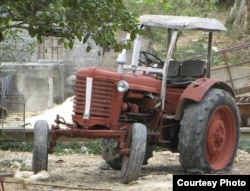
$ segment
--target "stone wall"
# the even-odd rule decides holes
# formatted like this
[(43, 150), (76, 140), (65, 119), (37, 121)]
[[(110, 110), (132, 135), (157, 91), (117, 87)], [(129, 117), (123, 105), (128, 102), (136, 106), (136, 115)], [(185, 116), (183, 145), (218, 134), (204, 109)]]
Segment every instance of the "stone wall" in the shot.
[(66, 49), (64, 52), (64, 57), (62, 61), (65, 67), (64, 68), (64, 73), (65, 79), (64, 77), (65, 91), (65, 96), (67, 97), (71, 96), (73, 92), (72, 91), (71, 87), (67, 84), (66, 80), (70, 75), (75, 74), (78, 69), (83, 68), (95, 66), (99, 66), (102, 61), (102, 56), (98, 55), (98, 47), (93, 47), (94, 49), (89, 52), (86, 52), (86, 47), (85, 43), (84, 45), (80, 42), (76, 42), (74, 45), (73, 49)]

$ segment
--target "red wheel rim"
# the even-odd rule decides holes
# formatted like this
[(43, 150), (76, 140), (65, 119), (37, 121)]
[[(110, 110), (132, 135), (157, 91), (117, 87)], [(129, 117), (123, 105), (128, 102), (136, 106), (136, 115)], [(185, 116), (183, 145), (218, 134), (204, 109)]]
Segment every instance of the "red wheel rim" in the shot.
[(229, 107), (225, 106), (220, 106), (215, 110), (210, 119), (208, 125), (206, 136), (206, 157), (209, 164), (212, 169), (217, 170), (224, 169), (227, 165), (231, 159), (232, 156), (235, 148), (236, 134), (236, 126), (235, 119), (233, 113), (233, 112)]

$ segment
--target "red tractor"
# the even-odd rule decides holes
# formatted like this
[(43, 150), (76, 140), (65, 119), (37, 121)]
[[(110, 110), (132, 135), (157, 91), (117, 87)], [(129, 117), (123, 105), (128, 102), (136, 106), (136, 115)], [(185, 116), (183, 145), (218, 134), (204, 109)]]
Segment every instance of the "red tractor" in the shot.
[[(238, 109), (234, 99), (234, 91), (229, 85), (219, 80), (210, 78), (210, 70), (213, 32), (227, 31), (225, 27), (218, 20), (205, 18), (159, 15), (142, 15), (140, 19), (140, 27), (156, 27), (165, 28), (168, 35), (166, 44), (167, 50), (164, 61), (152, 53), (141, 50), (141, 36), (138, 35), (134, 43), (131, 65), (126, 65), (125, 50), (119, 54), (117, 61), (119, 65), (117, 72), (94, 67), (80, 69), (76, 74), (73, 115), (72, 116), (73, 124), (68, 124), (61, 116), (56, 116), (55, 124), (49, 129), (47, 121), (41, 120), (36, 122), (34, 129), (33, 170), (37, 172), (48, 167), (48, 153), (52, 153), (57, 139), (61, 136), (72, 137), (101, 138), (100, 144), (103, 159), (114, 169), (121, 169), (121, 182), (127, 183), (138, 179), (143, 164), (147, 164), (148, 159), (152, 156), (153, 146), (159, 146), (180, 153), (180, 164), (187, 173), (211, 173), (224, 170), (230, 170), (232, 166), (238, 148), (240, 119)], [(185, 30), (196, 30), (205, 31), (208, 36), (207, 52), (203, 55), (187, 57), (174, 52), (179, 33)]]

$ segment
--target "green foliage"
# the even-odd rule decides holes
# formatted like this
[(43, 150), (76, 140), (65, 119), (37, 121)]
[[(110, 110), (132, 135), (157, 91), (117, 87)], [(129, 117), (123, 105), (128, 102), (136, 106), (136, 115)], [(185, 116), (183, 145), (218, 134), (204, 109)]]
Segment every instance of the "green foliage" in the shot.
[[(99, 145), (100, 141), (97, 139), (93, 141), (85, 141), (84, 143), (74, 142), (67, 142), (57, 141), (57, 144), (55, 148), (54, 147), (54, 152), (57, 154), (70, 154), (77, 153), (81, 154), (82, 153), (97, 154), (101, 154), (101, 151)], [(0, 145), (0, 150), (20, 151), (23, 152), (32, 152), (33, 148), (33, 142), (21, 142), (23, 143), (17, 142), (1, 142)], [(85, 148), (85, 150), (82, 149)]]
[[(244, 63), (248, 60), (250, 59), (250, 53), (249, 55), (250, 50), (247, 48), (239, 48), (241, 49), (236, 49), (232, 51), (226, 51), (223, 56), (223, 54), (218, 54), (213, 56), (213, 66), (221, 66), (232, 65), (237, 64)], [(225, 54), (226, 55), (227, 59), (225, 61), (225, 56)]]
[(33, 147), (33, 144), (30, 142), (23, 142), (19, 143), (15, 142), (1, 142), (0, 145), (0, 150), (4, 150), (17, 151), (27, 152), (32, 151)]
[(77, 153), (82, 154), (80, 153), (97, 154), (101, 154), (101, 151), (99, 145), (99, 140), (97, 139), (93, 141), (84, 141), (83, 143), (75, 142), (64, 142), (58, 141), (54, 151), (55, 151), (56, 154), (70, 154)]
[(97, 140), (86, 142), (84, 145), (89, 149), (89, 153), (96, 154), (101, 154), (100, 144), (100, 140), (99, 139), (95, 139)]
[[(206, 54), (207, 52), (207, 50), (203, 43), (204, 42), (199, 40), (196, 42), (192, 42), (188, 43), (183, 46), (179, 47), (177, 52), (179, 53), (183, 53), (182, 57), (186, 59), (188, 59), (188, 55), (191, 55), (191, 58), (195, 56), (199, 56), (197, 55), (198, 53), (202, 54)], [(184, 56), (185, 55), (187, 56)]]
[(79, 143), (75, 142), (64, 142), (58, 141), (56, 147), (54, 147), (54, 152), (57, 154), (69, 154), (78, 153), (82, 153), (81, 151), (81, 147)]
[[(84, 43), (88, 43), (87, 39), (91, 38), (95, 43), (95, 44), (105, 48), (110, 48), (119, 51), (125, 48), (130, 48), (130, 41), (117, 41), (116, 34), (119, 30), (124, 30), (130, 32), (133, 39), (139, 31), (136, 25), (137, 24), (137, 20), (135, 16), (125, 9), (122, 0), (76, 0), (42, 0), (38, 1), (24, 0), (8, 0), (6, 1), (1, 1), (0, 10), (0, 33), (2, 33), (8, 29), (24, 29), (28, 31), (30, 36), (35, 37), (41, 42), (42, 36), (56, 36), (61, 38), (60, 41), (64, 46), (72, 48), (76, 38)], [(91, 50), (91, 44), (88, 45), (87, 51)]]
[(135, 2), (134, 0), (126, 0), (125, 3), (129, 10), (139, 15), (144, 14), (166, 14), (171, 15), (202, 16), (207, 16), (208, 13), (212, 11), (216, 10), (216, 4), (219, 0), (140, 0)]

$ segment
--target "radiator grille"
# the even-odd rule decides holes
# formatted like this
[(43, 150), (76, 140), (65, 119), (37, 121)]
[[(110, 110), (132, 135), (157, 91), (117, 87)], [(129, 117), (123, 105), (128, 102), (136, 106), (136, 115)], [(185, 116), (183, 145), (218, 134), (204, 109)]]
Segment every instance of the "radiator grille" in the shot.
[[(106, 81), (97, 79), (93, 79), (92, 92), (91, 102), (90, 111), (90, 117), (101, 117), (106, 118), (110, 116), (111, 105), (112, 101), (112, 97), (114, 85), (114, 82), (110, 81)], [(76, 82), (75, 91), (74, 114), (78, 115), (83, 115), (85, 110), (86, 89), (86, 78), (78, 78)]]

